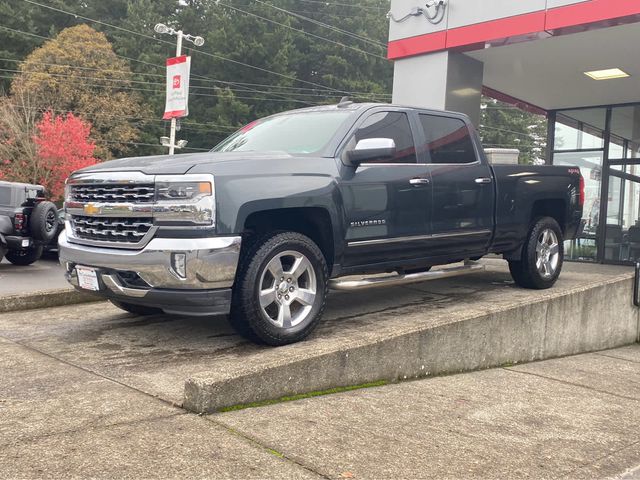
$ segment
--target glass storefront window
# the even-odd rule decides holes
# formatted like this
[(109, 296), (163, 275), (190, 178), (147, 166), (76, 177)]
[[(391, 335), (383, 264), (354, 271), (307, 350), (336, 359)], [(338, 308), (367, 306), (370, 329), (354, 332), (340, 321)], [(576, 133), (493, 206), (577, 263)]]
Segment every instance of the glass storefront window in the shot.
[(605, 260), (620, 262), (640, 260), (640, 183), (611, 175), (609, 182), (609, 191), (607, 221), (604, 246)]
[[(609, 159), (626, 159), (640, 158), (639, 146), (640, 136), (640, 106), (626, 106), (622, 107), (616, 107), (612, 108), (611, 119), (611, 145), (609, 153)], [(622, 143), (626, 147), (621, 150), (616, 145)]]
[(585, 180), (585, 202), (583, 214), (583, 221), (584, 227), (580, 238), (568, 242), (565, 246), (565, 253), (568, 259), (574, 260), (593, 261), (597, 260), (597, 232), (600, 219), (600, 196), (603, 162), (603, 152), (563, 152), (554, 154), (554, 165), (578, 166)]
[(585, 200), (581, 232), (576, 239), (567, 242), (565, 249), (567, 260), (596, 261), (611, 263), (627, 263), (640, 261), (640, 103), (632, 105), (566, 110), (555, 112), (555, 138), (552, 165), (574, 165), (579, 167), (585, 180)]
[(608, 154), (608, 159), (623, 159), (625, 156), (625, 141), (622, 137), (618, 137), (613, 135), (611, 135)]
[(566, 150), (599, 149), (604, 147), (604, 136), (606, 112), (606, 108), (589, 109), (564, 111), (556, 116), (555, 137), (555, 150), (561, 151)]

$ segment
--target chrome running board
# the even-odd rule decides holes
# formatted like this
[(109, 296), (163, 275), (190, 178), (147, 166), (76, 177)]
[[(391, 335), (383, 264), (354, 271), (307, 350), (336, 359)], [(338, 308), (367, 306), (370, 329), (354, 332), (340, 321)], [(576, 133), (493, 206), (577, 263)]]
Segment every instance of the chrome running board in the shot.
[(361, 290), (379, 287), (384, 287), (401, 285), (466, 275), (485, 271), (485, 266), (476, 262), (470, 261), (466, 261), (463, 266), (458, 266), (437, 270), (403, 275), (399, 274), (379, 277), (365, 277), (358, 280), (348, 279), (341, 280), (340, 278), (329, 280), (329, 288), (333, 290), (348, 291)]

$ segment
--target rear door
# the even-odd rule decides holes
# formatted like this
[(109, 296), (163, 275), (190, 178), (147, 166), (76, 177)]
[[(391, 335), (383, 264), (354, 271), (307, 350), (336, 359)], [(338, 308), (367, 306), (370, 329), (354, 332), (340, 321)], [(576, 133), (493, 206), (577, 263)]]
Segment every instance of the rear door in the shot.
[(431, 183), (427, 165), (418, 162), (410, 112), (390, 107), (371, 111), (365, 116), (347, 143), (345, 151), (353, 149), (359, 140), (374, 138), (386, 138), (394, 140), (397, 151), (395, 157), (361, 164), (358, 168), (344, 167), (340, 186), (347, 219), (347, 244), (344, 266), (367, 265), (397, 262), (426, 255), (427, 234), (430, 230), (431, 200)]
[(424, 136), (424, 147), (422, 153), (432, 180), (433, 190), (432, 217), (431, 221), (433, 238), (431, 243), (433, 255), (453, 253), (462, 255), (487, 251), (489, 247), (494, 224), (494, 189), (492, 173), (488, 164), (482, 162), (473, 142), (469, 128), (465, 122), (460, 118), (432, 113), (419, 113), (418, 117)]

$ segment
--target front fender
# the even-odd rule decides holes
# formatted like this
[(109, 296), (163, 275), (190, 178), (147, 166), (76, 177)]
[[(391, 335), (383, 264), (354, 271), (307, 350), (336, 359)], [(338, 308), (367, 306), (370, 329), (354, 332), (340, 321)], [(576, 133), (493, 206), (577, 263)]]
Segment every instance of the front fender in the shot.
[(218, 234), (239, 234), (243, 232), (247, 218), (254, 213), (271, 210), (302, 208), (321, 208), (327, 212), (332, 224), (334, 243), (336, 258), (341, 258), (346, 229), (343, 202), (335, 179), (327, 175), (302, 174), (304, 175), (269, 175), (250, 177), (236, 177), (230, 178), (220, 177), (216, 178), (216, 196), (217, 212), (216, 226)]

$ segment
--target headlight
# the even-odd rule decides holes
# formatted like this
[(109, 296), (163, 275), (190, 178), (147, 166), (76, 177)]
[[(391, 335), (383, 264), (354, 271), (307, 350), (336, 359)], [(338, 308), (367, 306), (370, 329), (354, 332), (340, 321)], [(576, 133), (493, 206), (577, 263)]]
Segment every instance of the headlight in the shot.
[(155, 185), (156, 201), (154, 208), (154, 224), (160, 226), (172, 226), (176, 227), (193, 226), (211, 227), (215, 225), (215, 208), (214, 183), (212, 175), (184, 175), (182, 176), (157, 176)]
[(212, 195), (212, 186), (210, 182), (163, 182), (159, 183), (156, 183), (156, 198), (158, 202), (167, 201), (194, 201), (199, 198)]

